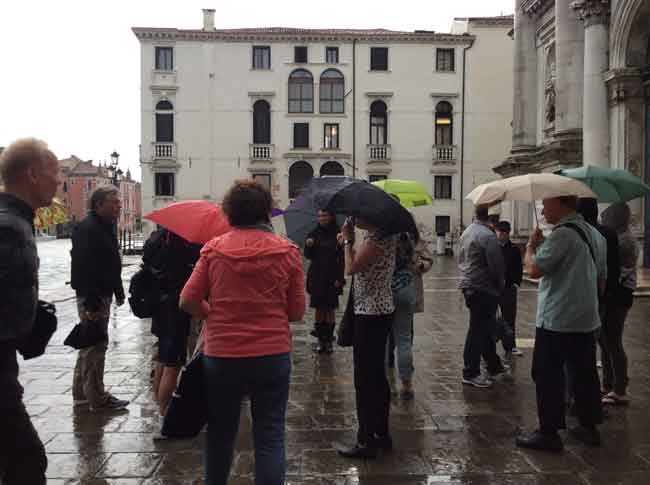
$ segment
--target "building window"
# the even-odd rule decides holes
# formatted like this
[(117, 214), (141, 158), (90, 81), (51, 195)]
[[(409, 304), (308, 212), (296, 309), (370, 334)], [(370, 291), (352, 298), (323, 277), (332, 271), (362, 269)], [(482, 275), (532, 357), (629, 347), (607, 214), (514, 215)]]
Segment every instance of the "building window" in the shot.
[(67, 193), (68, 189), (66, 180), (65, 182), (64, 180), (62, 189), (64, 193)]
[(374, 101), (370, 108), (370, 144), (375, 145), (383, 145), (387, 144), (388, 135), (387, 116), (387, 109), (386, 104), (382, 101)]
[(320, 176), (344, 176), (344, 169), (342, 165), (336, 161), (328, 161), (321, 166), (320, 172)]
[(173, 58), (173, 47), (155, 47), (155, 69), (162, 71), (171, 71), (174, 69)]
[(294, 123), (293, 130), (293, 148), (309, 148), (309, 123)]
[(308, 61), (308, 50), (307, 46), (295, 46), (294, 49), (294, 62), (297, 63), (307, 63)]
[(173, 106), (168, 100), (162, 100), (156, 104), (156, 142), (173, 142), (174, 138), (174, 133)]
[(387, 179), (387, 175), (377, 174), (370, 174), (369, 177), (369, 181), (370, 183), (379, 181), (386, 180)]
[(338, 64), (339, 62), (339, 48), (337, 47), (326, 47), (326, 63), (331, 64)]
[(434, 199), (452, 199), (452, 176), (434, 176)]
[(254, 173), (252, 176), (253, 180), (254, 180), (259, 183), (267, 189), (267, 190), (271, 191), (271, 174), (267, 173)]
[(454, 49), (436, 49), (436, 70), (443, 72), (455, 72), (455, 53)]
[(451, 104), (445, 101), (441, 101), (436, 105), (435, 122), (435, 141), (436, 145), (444, 145), (449, 146), (453, 145), (453, 109)]
[(440, 236), (444, 236), (451, 231), (451, 221), (450, 216), (436, 216), (435, 221), (435, 226), (436, 234)]
[(313, 177), (314, 172), (312, 166), (308, 163), (304, 161), (298, 161), (289, 167), (289, 199), (295, 199), (304, 190)]
[(375, 71), (388, 71), (388, 48), (384, 47), (371, 47), (371, 57), (370, 70)]
[(332, 124), (326, 123), (324, 126), (324, 149), (339, 149), (339, 124)]
[(271, 144), (271, 123), (270, 108), (269, 103), (263, 100), (258, 100), (253, 107), (253, 143), (258, 144)]
[(295, 70), (290, 76), (288, 85), (289, 97), (289, 113), (313, 113), (313, 78), (310, 72), (303, 69)]
[(330, 69), (323, 72), (320, 79), (320, 113), (344, 113), (344, 78), (341, 72), (334, 69)]
[(270, 46), (253, 46), (253, 69), (266, 70), (271, 69), (271, 50)]
[(155, 173), (155, 196), (175, 196), (175, 182), (173, 173)]

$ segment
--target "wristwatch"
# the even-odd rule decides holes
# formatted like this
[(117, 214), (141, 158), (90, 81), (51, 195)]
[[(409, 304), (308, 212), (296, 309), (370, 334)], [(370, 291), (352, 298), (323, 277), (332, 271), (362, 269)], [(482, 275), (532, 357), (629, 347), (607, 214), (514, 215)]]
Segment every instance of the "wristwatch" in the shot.
[(346, 239), (345, 241), (344, 239), (344, 244), (345, 246), (349, 246), (353, 244), (353, 241), (351, 240)]

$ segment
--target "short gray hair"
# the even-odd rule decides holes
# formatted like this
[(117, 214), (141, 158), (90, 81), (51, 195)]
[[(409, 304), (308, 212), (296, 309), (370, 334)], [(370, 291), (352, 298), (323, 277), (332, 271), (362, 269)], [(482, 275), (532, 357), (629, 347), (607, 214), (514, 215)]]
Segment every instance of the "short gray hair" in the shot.
[(109, 196), (113, 194), (119, 196), (120, 192), (116, 186), (112, 185), (104, 185), (96, 188), (92, 193), (89, 202), (89, 209), (94, 212), (107, 198)]
[(41, 140), (34, 138), (23, 138), (15, 141), (3, 150), (0, 156), (0, 176), (5, 184), (11, 185), (17, 183), (22, 175), (26, 172), (28, 168), (36, 163), (41, 163), (51, 157), (57, 158), (49, 149), (47, 143)]

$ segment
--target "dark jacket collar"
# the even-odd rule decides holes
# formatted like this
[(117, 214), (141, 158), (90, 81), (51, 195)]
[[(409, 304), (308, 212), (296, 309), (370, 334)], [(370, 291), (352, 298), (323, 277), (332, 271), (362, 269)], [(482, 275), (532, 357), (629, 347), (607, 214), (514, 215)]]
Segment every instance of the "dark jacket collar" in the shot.
[(33, 208), (21, 199), (11, 194), (7, 193), (0, 193), (0, 205), (4, 206), (8, 208), (13, 212), (23, 218), (33, 226), (35, 216), (35, 212)]

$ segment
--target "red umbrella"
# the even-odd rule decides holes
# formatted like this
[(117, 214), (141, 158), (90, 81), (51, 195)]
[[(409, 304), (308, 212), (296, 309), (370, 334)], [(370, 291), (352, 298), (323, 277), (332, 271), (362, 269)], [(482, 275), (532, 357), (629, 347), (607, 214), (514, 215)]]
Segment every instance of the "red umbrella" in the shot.
[(174, 203), (150, 213), (144, 218), (156, 223), (192, 243), (203, 244), (218, 236), (228, 232), (232, 229), (225, 214), (220, 207), (210, 202), (201, 200), (189, 200)]

